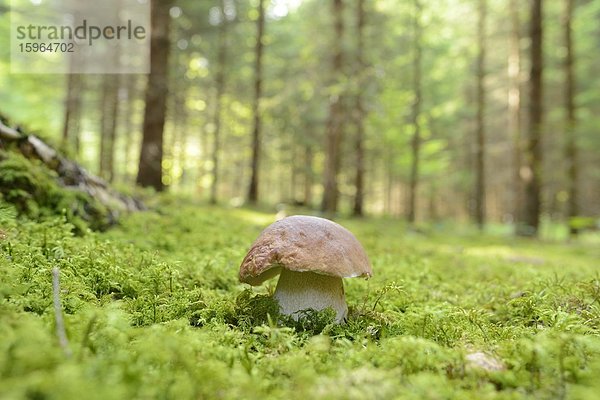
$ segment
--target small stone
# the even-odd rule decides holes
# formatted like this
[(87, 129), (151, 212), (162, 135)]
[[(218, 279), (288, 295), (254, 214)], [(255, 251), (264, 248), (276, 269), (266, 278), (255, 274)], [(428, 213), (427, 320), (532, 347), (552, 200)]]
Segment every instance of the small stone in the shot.
[(480, 369), (491, 372), (502, 371), (506, 369), (501, 361), (489, 355), (482, 352), (475, 352), (469, 354), (465, 357), (467, 361), (467, 366), (470, 367)]

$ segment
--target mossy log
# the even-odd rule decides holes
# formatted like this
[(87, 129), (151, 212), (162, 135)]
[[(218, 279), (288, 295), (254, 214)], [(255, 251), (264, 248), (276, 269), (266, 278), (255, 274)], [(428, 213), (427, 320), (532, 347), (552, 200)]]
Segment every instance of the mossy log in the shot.
[(110, 222), (115, 222), (121, 213), (137, 211), (146, 209), (141, 201), (113, 190), (106, 181), (92, 174), (77, 163), (60, 154), (57, 150), (35, 135), (25, 133), (18, 129), (7, 126), (0, 118), (0, 148), (5, 147), (2, 142), (6, 144), (13, 143), (15, 148), (26, 158), (39, 160), (57, 175), (58, 184), (62, 187), (87, 194), (100, 203), (108, 210)]

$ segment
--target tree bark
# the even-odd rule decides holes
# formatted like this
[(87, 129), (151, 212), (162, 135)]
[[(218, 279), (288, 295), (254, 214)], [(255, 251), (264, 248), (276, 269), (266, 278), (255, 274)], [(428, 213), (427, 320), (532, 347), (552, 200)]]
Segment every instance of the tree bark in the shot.
[(564, 64), (565, 84), (565, 103), (566, 119), (565, 123), (566, 133), (566, 147), (565, 152), (567, 164), (568, 200), (567, 209), (567, 214), (570, 234), (574, 236), (578, 234), (577, 226), (574, 225), (572, 219), (579, 215), (578, 198), (578, 152), (576, 142), (576, 117), (575, 92), (576, 88), (575, 73), (574, 45), (572, 34), (572, 20), (574, 8), (574, 0), (566, 0), (566, 5), (564, 20), (564, 35), (566, 51), (566, 55)]
[(251, 178), (248, 193), (248, 202), (253, 204), (258, 201), (258, 194), (261, 142), (261, 117), (260, 102), (262, 94), (263, 75), (262, 73), (263, 65), (262, 61), (263, 57), (264, 46), (263, 42), (265, 23), (265, 13), (264, 0), (259, 0), (258, 10), (257, 31), (257, 35), (255, 49), (255, 71), (254, 94), (253, 110), (254, 120), (254, 124), (252, 136)]
[(81, 120), (82, 97), (84, 90), (84, 84), (83, 75), (78, 72), (83, 61), (77, 53), (71, 53), (69, 59), (69, 74), (67, 80), (67, 90), (65, 102), (65, 110), (62, 137), (62, 145), (74, 150), (76, 157), (80, 152), (80, 139), (79, 135)]
[(114, 154), (116, 135), (119, 105), (118, 93), (119, 89), (119, 76), (105, 74), (103, 81), (103, 89), (101, 113), (100, 146), (99, 164), (100, 176), (109, 182), (113, 182), (115, 173), (114, 168)]
[(219, 43), (217, 59), (216, 86), (216, 96), (213, 120), (214, 130), (213, 135), (212, 164), (212, 181), (210, 193), (210, 203), (215, 205), (218, 201), (219, 169), (220, 154), (221, 118), (222, 103), (225, 86), (225, 71), (227, 60), (227, 45), (228, 23), (225, 11), (225, 0), (221, 1), (221, 18), (219, 30)]
[(152, 187), (159, 192), (165, 189), (162, 179), (163, 142), (164, 127), (166, 114), (166, 100), (168, 93), (168, 61), (170, 49), (169, 29), (170, 25), (170, 17), (169, 12), (172, 0), (152, 0), (151, 21), (152, 30), (151, 41), (151, 54), (150, 59), (151, 67), (146, 90), (146, 103), (143, 127), (143, 134), (137, 178), (137, 183), (144, 187)]
[(364, 212), (363, 210), (364, 196), (364, 174), (365, 170), (364, 153), (364, 120), (365, 112), (362, 93), (365, 81), (364, 39), (364, 31), (366, 15), (365, 10), (365, 0), (357, 0), (357, 43), (356, 66), (357, 70), (358, 84), (355, 101), (356, 135), (355, 148), (356, 164), (355, 187), (355, 193), (353, 209), (353, 215), (358, 216), (362, 216)]
[(485, 186), (485, 87), (485, 72), (486, 50), (485, 44), (487, 7), (486, 0), (479, 0), (478, 39), (477, 78), (477, 113), (476, 144), (476, 162), (475, 171), (476, 175), (475, 188), (475, 214), (476, 222), (480, 230), (484, 229), (486, 213), (485, 204), (486, 199)]
[(304, 183), (303, 198), (303, 202), (306, 207), (311, 207), (312, 203), (312, 197), (313, 175), (313, 151), (311, 143), (306, 143), (304, 147), (304, 159), (305, 163), (304, 170)]
[(509, 9), (511, 24), (511, 30), (509, 47), (508, 70), (509, 85), (508, 96), (508, 131), (513, 143), (513, 168), (512, 177), (513, 183), (512, 204), (513, 220), (517, 223), (522, 220), (523, 194), (523, 181), (521, 175), (522, 158), (521, 156), (523, 147), (521, 133), (521, 90), (520, 85), (521, 63), (520, 44), (521, 34), (520, 29), (519, 4), (519, 0), (510, 0)]
[[(326, 153), (324, 177), (324, 190), (321, 209), (324, 213), (331, 215), (337, 211), (339, 193), (337, 176), (340, 168), (341, 158), (340, 150), (343, 133), (343, 114), (342, 97), (341, 93), (330, 94), (330, 104), (325, 147)], [(332, 70), (333, 82), (339, 84), (341, 80), (343, 72), (343, 36), (344, 32), (343, 9), (343, 4), (342, 0), (332, 0), (333, 10), (335, 35), (333, 45)]]
[(413, 92), (414, 98), (412, 108), (412, 123), (414, 130), (411, 142), (411, 149), (412, 157), (409, 182), (408, 205), (406, 213), (407, 221), (412, 225), (416, 220), (417, 196), (419, 176), (421, 138), (420, 135), (420, 124), (419, 119), (421, 112), (422, 90), (421, 86), (422, 62), (422, 48), (421, 44), (422, 30), (421, 21), (422, 5), (420, 0), (415, 0), (414, 4), (415, 8), (413, 21), (414, 37), (413, 41), (414, 45), (413, 68)]
[(543, 115), (542, 95), (543, 85), (542, 81), (543, 75), (543, 63), (542, 42), (543, 38), (542, 15), (542, 0), (532, 0), (530, 31), (531, 44), (530, 49), (531, 65), (530, 82), (529, 117), (529, 129), (525, 157), (525, 191), (523, 221), (518, 233), (525, 236), (534, 236), (538, 234), (541, 209), (541, 200), (542, 150), (541, 146)]
[(126, 181), (129, 182), (131, 178), (129, 172), (130, 156), (133, 143), (134, 131), (134, 114), (136, 113), (135, 102), (137, 95), (137, 89), (138, 75), (130, 75), (126, 81), (126, 101), (123, 113), (123, 131), (124, 143), (123, 147), (124, 163), (124, 176)]
[(82, 89), (82, 75), (80, 74), (71, 72), (68, 76), (67, 81), (67, 93), (65, 103), (65, 109), (62, 139), (63, 146), (74, 149), (75, 155), (79, 155), (80, 147), (79, 132), (80, 128)]

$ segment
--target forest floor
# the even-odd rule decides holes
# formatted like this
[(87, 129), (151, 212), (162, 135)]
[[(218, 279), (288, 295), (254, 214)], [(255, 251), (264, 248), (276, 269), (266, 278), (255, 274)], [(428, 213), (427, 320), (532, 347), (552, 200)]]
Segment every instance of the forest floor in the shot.
[[(221, 398), (230, 399), (275, 398), (298, 399), (438, 399), (597, 398), (600, 388), (600, 249), (597, 238), (564, 243), (528, 240), (449, 229), (409, 232), (399, 221), (378, 219), (340, 219), (340, 223), (355, 233), (364, 245), (373, 265), (374, 278), (344, 280), (350, 311), (347, 325), (333, 325), (330, 312), (315, 313), (299, 324), (277, 323), (276, 306), (267, 294), (274, 290), (276, 278), (255, 289), (237, 282), (239, 265), (250, 245), (265, 226), (274, 221), (274, 214), (248, 209), (228, 209), (181, 203), (172, 199), (163, 201), (156, 211), (132, 214), (110, 231), (73, 236), (71, 227), (58, 217), (41, 223), (16, 218), (9, 208), (0, 211), (0, 399), (176, 399)], [(52, 268), (60, 267), (61, 297), (69, 345), (61, 347), (56, 335), (52, 293)]]

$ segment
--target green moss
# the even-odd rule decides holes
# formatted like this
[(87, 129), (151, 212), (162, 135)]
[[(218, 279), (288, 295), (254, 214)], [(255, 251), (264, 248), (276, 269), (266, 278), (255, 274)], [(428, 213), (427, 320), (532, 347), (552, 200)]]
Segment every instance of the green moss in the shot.
[(89, 195), (78, 190), (61, 187), (58, 183), (58, 178), (55, 172), (49, 169), (41, 161), (28, 159), (15, 152), (0, 150), (0, 201), (14, 205), (20, 215), (24, 215), (31, 219), (39, 220), (58, 215), (64, 216), (67, 221), (72, 224), (78, 234), (85, 232), (88, 228), (99, 230), (107, 228), (111, 224), (109, 211), (99, 202)]
[[(340, 221), (358, 235), (372, 261), (375, 274), (371, 280), (345, 279), (349, 313), (347, 324), (334, 324), (332, 310), (310, 311), (299, 322), (281, 316), (271, 294), (276, 280), (253, 289), (237, 282), (239, 263), (257, 234), (275, 216), (249, 210), (194, 206), (169, 199), (170, 205), (159, 207), (160, 213), (146, 212), (129, 215), (116, 229), (76, 236), (64, 216), (29, 219), (18, 216), (17, 204), (0, 208), (0, 398), (77, 399), (84, 393), (91, 399), (150, 398), (279, 398), (302, 399), (397, 398), (516, 399), (593, 398), (599, 389), (597, 377), (600, 372), (600, 282), (597, 261), (600, 257), (597, 245), (577, 241), (566, 244), (523, 241), (505, 237), (458, 235), (435, 230), (427, 235), (410, 236), (399, 223), (378, 220)], [(73, 357), (66, 359), (55, 336), (51, 270), (60, 267), (62, 308)], [(504, 369), (490, 372), (467, 362), (468, 353), (484, 352), (500, 362)]]

